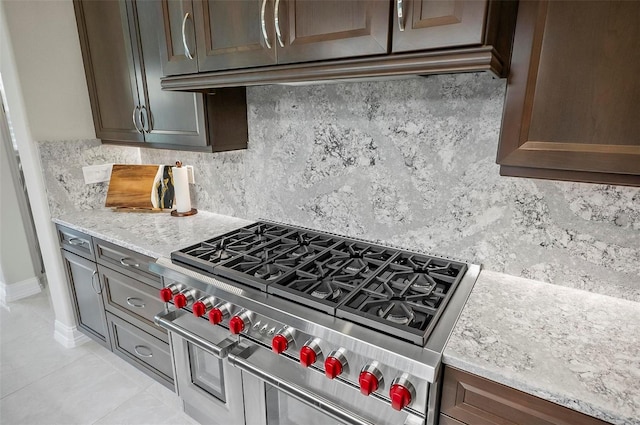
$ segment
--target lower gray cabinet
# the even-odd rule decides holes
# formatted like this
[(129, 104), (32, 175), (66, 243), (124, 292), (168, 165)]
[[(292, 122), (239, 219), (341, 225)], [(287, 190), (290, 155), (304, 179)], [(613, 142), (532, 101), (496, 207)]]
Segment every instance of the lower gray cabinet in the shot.
[(112, 343), (113, 352), (134, 365), (170, 389), (174, 389), (173, 373), (170, 350), (167, 334), (159, 330), (157, 331), (151, 330), (152, 334), (133, 325), (108, 312), (107, 317), (109, 332)]
[(73, 299), (74, 309), (79, 328), (88, 336), (92, 338), (105, 347), (110, 348), (109, 335), (107, 331), (105, 311), (102, 296), (102, 285), (98, 275), (97, 264), (68, 251), (62, 250), (62, 255), (67, 276), (71, 291), (71, 295)]
[(170, 389), (174, 391), (173, 368), (167, 331), (153, 323), (153, 317), (166, 308), (158, 297), (158, 292), (162, 285), (160, 277), (150, 272), (147, 266), (153, 259), (119, 246), (89, 236), (75, 230), (57, 225), (62, 254), (79, 330)]

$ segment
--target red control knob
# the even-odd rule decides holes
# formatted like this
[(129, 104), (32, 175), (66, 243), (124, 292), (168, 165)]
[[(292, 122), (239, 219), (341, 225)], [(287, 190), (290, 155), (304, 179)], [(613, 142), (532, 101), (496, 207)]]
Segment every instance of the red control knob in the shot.
[(229, 328), (232, 334), (239, 334), (243, 331), (245, 327), (245, 323), (243, 319), (241, 317), (237, 316), (233, 316), (229, 321)]
[(335, 357), (330, 356), (325, 359), (325, 374), (329, 379), (333, 379), (342, 373), (343, 369), (343, 364), (339, 359)]
[(272, 342), (272, 349), (276, 354), (280, 354), (287, 350), (288, 346), (288, 340), (285, 336), (281, 334), (278, 334), (273, 337)]
[(215, 325), (221, 323), (223, 319), (223, 312), (218, 308), (213, 308), (209, 313), (209, 321), (213, 324)]
[(177, 308), (182, 308), (186, 306), (187, 304), (187, 297), (183, 294), (182, 293), (174, 296), (174, 304), (176, 307)]
[(411, 402), (411, 393), (404, 385), (396, 384), (391, 386), (389, 394), (391, 401), (392, 408), (399, 411), (408, 406)]
[(203, 316), (205, 314), (206, 310), (206, 305), (201, 301), (197, 301), (193, 304), (192, 309), (192, 311), (194, 315), (194, 316), (199, 317)]
[(304, 367), (308, 367), (316, 362), (317, 358), (317, 354), (313, 348), (307, 345), (306, 345), (301, 348), (300, 353), (300, 364)]
[(173, 296), (173, 292), (171, 288), (167, 287), (160, 290), (160, 297), (162, 301), (166, 303), (170, 301), (172, 301), (171, 300)]
[(379, 387), (379, 381), (377, 377), (373, 374), (365, 371), (366, 372), (361, 372), (359, 376), (359, 380), (360, 390), (363, 395), (367, 396), (376, 391)]

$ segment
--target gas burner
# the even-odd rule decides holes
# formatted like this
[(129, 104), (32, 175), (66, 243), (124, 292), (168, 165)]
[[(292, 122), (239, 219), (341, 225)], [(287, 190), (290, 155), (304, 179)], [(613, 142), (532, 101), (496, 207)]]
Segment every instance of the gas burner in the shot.
[(452, 262), (444, 262), (444, 264), (435, 264), (435, 259), (431, 258), (421, 259), (416, 258), (416, 256), (412, 256), (406, 259), (405, 264), (412, 268), (414, 272), (419, 273), (425, 274), (436, 273), (455, 277), (459, 271), (452, 267)]
[(354, 242), (339, 244), (341, 245), (331, 248), (331, 259), (327, 262), (327, 266), (335, 270), (340, 270), (341, 273), (360, 274), (366, 277), (374, 274), (378, 268), (395, 255), (395, 252), (380, 247)]
[(377, 311), (377, 315), (381, 318), (385, 319), (391, 322), (401, 325), (407, 325), (414, 321), (415, 317), (414, 313), (408, 308), (400, 302), (391, 302), (388, 306), (384, 307), (379, 307)]
[(221, 248), (216, 250), (209, 256), (209, 260), (215, 262), (220, 262), (228, 259), (232, 257), (232, 254), (224, 248)]
[(406, 285), (410, 286), (412, 290), (429, 293), (436, 285), (435, 280), (431, 276), (426, 273), (416, 272), (405, 277), (400, 283), (400, 285)]
[(256, 278), (267, 280), (267, 281), (274, 280), (280, 277), (284, 274), (282, 270), (275, 264), (265, 264), (257, 269), (253, 274)]
[(330, 279), (323, 279), (320, 285), (316, 286), (316, 287), (310, 295), (316, 298), (328, 300), (335, 300), (340, 298), (342, 294), (342, 290), (338, 287), (334, 287)]
[(288, 255), (292, 257), (297, 257), (305, 259), (309, 259), (310, 258), (316, 254), (315, 250), (307, 244), (305, 245), (301, 245), (297, 248), (290, 252)]

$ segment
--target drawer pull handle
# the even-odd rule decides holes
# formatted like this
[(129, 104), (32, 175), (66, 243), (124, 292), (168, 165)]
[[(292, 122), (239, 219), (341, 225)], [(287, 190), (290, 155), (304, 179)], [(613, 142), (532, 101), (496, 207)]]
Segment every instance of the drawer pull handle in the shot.
[(129, 257), (124, 257), (120, 259), (120, 263), (122, 266), (129, 267), (139, 267), (139, 263), (135, 262), (135, 260)]
[(143, 308), (146, 306), (145, 305), (141, 299), (133, 297), (128, 297), (126, 300), (127, 304), (133, 307), (138, 308)]
[(75, 246), (83, 246), (85, 243), (86, 242), (82, 239), (78, 238), (70, 238), (68, 241), (69, 244)]
[[(134, 348), (135, 353), (140, 357), (149, 358), (153, 357), (152, 351), (149, 347), (142, 345), (136, 345)], [(147, 351), (147, 353), (144, 353), (140, 351), (143, 350)]]

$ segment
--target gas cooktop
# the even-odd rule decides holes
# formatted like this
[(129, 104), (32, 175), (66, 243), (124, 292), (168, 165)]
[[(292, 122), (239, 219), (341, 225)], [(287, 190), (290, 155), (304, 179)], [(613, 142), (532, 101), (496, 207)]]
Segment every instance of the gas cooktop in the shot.
[(438, 319), (468, 268), (465, 263), (444, 258), (392, 248), (328, 233), (265, 221), (261, 221), (172, 253), (172, 262), (214, 276), (224, 277), (228, 281), (260, 290), (388, 334), (421, 346), (425, 344)]

